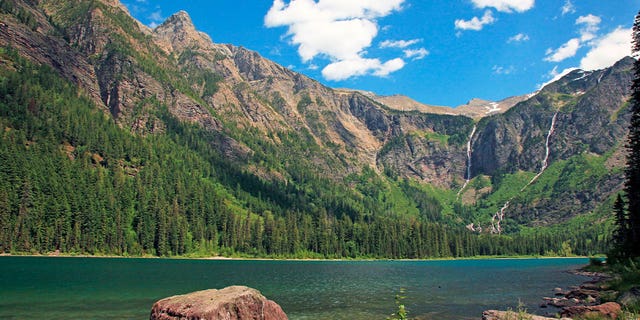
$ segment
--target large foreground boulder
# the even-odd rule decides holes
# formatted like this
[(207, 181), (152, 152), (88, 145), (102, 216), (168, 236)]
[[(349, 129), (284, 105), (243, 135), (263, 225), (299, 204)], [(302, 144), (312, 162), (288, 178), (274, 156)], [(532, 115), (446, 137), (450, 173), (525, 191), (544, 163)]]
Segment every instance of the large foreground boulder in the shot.
[(169, 297), (158, 301), (153, 305), (150, 316), (150, 320), (171, 320), (184, 319), (217, 320), (288, 320), (287, 316), (278, 304), (265, 298), (259, 291), (243, 286), (233, 286), (218, 290), (213, 289), (194, 292), (188, 294)]

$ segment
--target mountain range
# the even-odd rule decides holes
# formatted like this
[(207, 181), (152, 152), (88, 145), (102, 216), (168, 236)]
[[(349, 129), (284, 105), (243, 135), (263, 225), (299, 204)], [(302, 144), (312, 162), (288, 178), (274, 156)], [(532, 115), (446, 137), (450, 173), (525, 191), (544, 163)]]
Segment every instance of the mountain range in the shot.
[[(628, 104), (634, 59), (626, 57), (607, 69), (589, 72), (577, 70), (535, 92), (494, 102), (476, 99), (455, 108), (426, 105), (400, 95), (388, 96), (348, 89), (334, 89), (277, 64), (244, 47), (215, 43), (210, 36), (198, 31), (185, 11), (177, 12), (153, 30), (134, 19), (118, 1), (7, 0), (1, 4), (0, 61), (4, 91), (3, 127), (4, 161), (29, 164), (17, 158), (44, 143), (72, 164), (86, 156), (89, 176), (102, 169), (108, 178), (123, 170), (130, 187), (146, 185), (138, 181), (160, 155), (163, 138), (182, 153), (163, 168), (190, 175), (191, 170), (198, 171), (207, 182), (148, 181), (148, 191), (165, 183), (172, 188), (212, 188), (214, 194), (200, 194), (226, 209), (248, 229), (245, 236), (260, 245), (224, 243), (224, 234), (231, 232), (218, 216), (212, 231), (195, 230), (211, 222), (197, 220), (185, 207), (190, 198), (156, 196), (162, 207), (175, 207), (175, 217), (152, 217), (151, 239), (144, 240), (141, 210), (132, 193), (129, 217), (109, 228), (121, 229), (122, 248), (103, 251), (168, 254), (157, 246), (173, 235), (168, 225), (178, 225), (186, 246), (172, 254), (195, 251), (194, 243), (202, 239), (214, 239), (214, 246), (246, 253), (259, 247), (272, 254), (262, 239), (274, 226), (269, 227), (270, 218), (286, 227), (290, 214), (299, 214), (298, 224), (310, 217), (309, 228), (319, 228), (322, 219), (329, 219), (332, 233), (343, 217), (351, 222), (384, 219), (428, 222), (467, 237), (494, 233), (525, 236), (537, 230), (582, 232), (578, 238), (558, 238), (595, 251), (611, 236), (611, 201), (622, 188), (626, 133), (630, 116)], [(32, 82), (11, 88), (9, 79), (30, 66), (46, 66), (56, 78), (74, 87), (77, 95), (106, 119), (67, 113), (68, 118), (78, 117), (88, 133), (111, 124), (118, 133), (89, 144), (82, 135), (45, 133), (52, 124), (44, 119), (34, 134), (27, 119), (45, 114), (32, 108), (38, 103), (56, 105), (57, 100), (25, 101), (27, 116), (14, 114), (19, 103), (9, 99)], [(22, 232), (24, 194), (42, 194), (43, 213), (47, 196), (26, 173), (3, 169), (4, 189), (5, 216), (5, 250), (34, 250), (11, 245), (19, 234), (30, 239), (41, 237), (31, 224)], [(19, 153), (9, 147), (14, 131), (26, 132)], [(130, 140), (152, 149), (147, 156), (133, 154)], [(362, 242), (335, 235), (335, 247), (351, 241), (362, 247)], [(289, 251), (323, 252), (315, 244)], [(60, 240), (42, 246), (47, 250), (61, 248)], [(123, 143), (122, 150), (113, 151), (105, 145)], [(64, 242), (72, 241), (72, 218)], [(74, 250), (91, 251), (77, 242)], [(178, 160), (187, 169), (174, 169)], [(70, 212), (83, 211), (69, 204)]]

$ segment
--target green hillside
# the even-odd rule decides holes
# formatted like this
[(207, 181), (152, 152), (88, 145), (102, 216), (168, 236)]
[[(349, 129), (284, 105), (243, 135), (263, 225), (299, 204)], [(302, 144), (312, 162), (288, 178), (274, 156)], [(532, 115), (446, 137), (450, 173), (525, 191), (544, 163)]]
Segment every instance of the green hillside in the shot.
[[(161, 101), (150, 101), (154, 106), (152, 113), (166, 125), (160, 133), (137, 135), (119, 126), (76, 87), (60, 77), (50, 67), (34, 65), (20, 57), (12, 48), (0, 50), (0, 251), (14, 253), (45, 253), (57, 250), (72, 254), (113, 255), (294, 257), (303, 258), (419, 258), (488, 255), (532, 255), (565, 253), (568, 244), (574, 254), (594, 254), (607, 249), (609, 229), (589, 223), (597, 219), (608, 219), (606, 209), (572, 222), (563, 233), (551, 228), (528, 229), (508, 235), (475, 234), (462, 227), (473, 217), (464, 210), (475, 210), (455, 204), (455, 195), (401, 178), (389, 178), (368, 168), (340, 179), (326, 177), (316, 167), (310, 154), (321, 150), (304, 132), (278, 136), (281, 146), (259, 138), (245, 140), (256, 153), (241, 161), (224, 157), (212, 142), (222, 138), (219, 134), (175, 119)], [(245, 168), (257, 166), (262, 171), (285, 172), (290, 176), (283, 179), (264, 178)], [(565, 188), (583, 181), (577, 178)]]

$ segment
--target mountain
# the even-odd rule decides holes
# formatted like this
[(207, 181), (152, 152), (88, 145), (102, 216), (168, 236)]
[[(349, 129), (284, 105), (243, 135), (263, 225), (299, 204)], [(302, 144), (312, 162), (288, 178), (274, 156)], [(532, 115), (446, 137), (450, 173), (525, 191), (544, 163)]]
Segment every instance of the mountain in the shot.
[(418, 111), (424, 113), (450, 115), (461, 115), (475, 119), (479, 119), (493, 114), (505, 112), (518, 103), (530, 98), (533, 95), (514, 96), (496, 102), (479, 99), (473, 99), (463, 105), (458, 106), (454, 108), (442, 106), (436, 106), (423, 104), (403, 95), (379, 96), (372, 93), (371, 98), (393, 109), (401, 111)]
[[(257, 52), (233, 45), (215, 43), (209, 35), (199, 32), (186, 12), (177, 12), (153, 30), (136, 21), (118, 1), (8, 0), (0, 5), (0, 121), (3, 131), (0, 147), (0, 223), (2, 251), (60, 251), (116, 254), (197, 255), (226, 254), (341, 257), (348, 256), (393, 257), (462, 256), (485, 254), (541, 254), (559, 252), (562, 243), (571, 242), (575, 250), (584, 254), (605, 251), (611, 231), (608, 206), (621, 187), (632, 58), (628, 58), (607, 69), (591, 72), (575, 71), (535, 93), (494, 102), (475, 99), (458, 108), (430, 107), (401, 96), (383, 97), (355, 90), (329, 88), (260, 56)], [(487, 235), (491, 233), (509, 233), (509, 237)]]

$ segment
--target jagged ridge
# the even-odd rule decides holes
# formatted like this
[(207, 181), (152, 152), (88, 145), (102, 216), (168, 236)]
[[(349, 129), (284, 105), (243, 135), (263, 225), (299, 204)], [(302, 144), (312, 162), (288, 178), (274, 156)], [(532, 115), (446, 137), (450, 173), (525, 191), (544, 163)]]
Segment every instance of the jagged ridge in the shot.
[[(288, 162), (281, 165), (277, 171), (265, 169), (256, 164), (255, 157), (274, 151), (276, 162), (288, 152), (282, 138), (288, 134), (300, 134), (305, 146), (314, 147), (301, 155), (313, 164), (315, 172), (339, 181), (368, 167), (390, 176), (408, 178), (447, 190), (457, 191), (467, 178), (467, 139), (475, 123), (469, 117), (404, 111), (382, 104), (387, 100), (348, 90), (334, 90), (261, 57), (258, 53), (238, 47), (213, 43), (208, 35), (198, 32), (186, 12), (178, 12), (152, 31), (134, 20), (115, 2), (95, 2), (72, 9), (63, 1), (43, 1), (37, 6), (16, 0), (36, 17), (37, 27), (28, 31), (16, 20), (6, 20), (0, 44), (14, 46), (25, 56), (39, 63), (50, 65), (64, 77), (76, 83), (122, 126), (140, 134), (162, 133), (166, 125), (155, 111), (164, 104), (170, 113), (182, 121), (195, 124), (218, 135), (215, 143), (220, 151), (248, 171), (262, 179), (287, 181), (292, 178)], [(465, 111), (464, 107), (455, 110), (475, 118), (485, 115), (478, 123), (478, 132), (473, 136), (471, 158), (471, 177), (513, 174), (520, 171), (537, 172), (545, 149), (544, 138), (551, 116), (558, 110), (558, 128), (550, 144), (550, 161), (566, 160), (586, 152), (602, 156), (611, 153), (618, 154), (628, 119), (624, 104), (628, 96), (629, 62), (627, 58), (609, 69), (588, 73), (575, 72), (535, 94), (506, 100), (504, 108), (485, 101), (472, 101), (467, 105), (481, 111)], [(517, 202), (511, 207), (523, 222), (546, 220), (540, 217), (556, 216), (550, 222), (566, 219), (574, 214), (557, 217), (559, 212), (567, 210), (558, 203), (577, 196), (572, 193), (556, 197), (556, 204)], [(619, 175), (602, 177), (605, 189), (587, 190), (589, 200), (579, 202), (572, 210), (577, 213), (590, 211), (619, 188)], [(470, 200), (462, 194), (464, 203), (473, 204), (495, 190), (473, 188), (475, 196)], [(525, 217), (530, 208), (535, 208), (535, 217)], [(63, 34), (51, 37), (56, 29), (62, 30)], [(266, 141), (270, 148), (263, 148), (260, 140)], [(612, 161), (611, 167), (620, 166)]]

